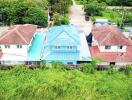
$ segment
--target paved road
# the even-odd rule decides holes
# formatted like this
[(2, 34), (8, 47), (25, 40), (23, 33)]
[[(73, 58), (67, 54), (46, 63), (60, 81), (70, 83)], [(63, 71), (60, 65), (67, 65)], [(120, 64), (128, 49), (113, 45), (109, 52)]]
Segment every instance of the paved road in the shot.
[(73, 5), (70, 10), (70, 23), (76, 26), (82, 31), (84, 31), (86, 36), (91, 32), (92, 24), (92, 22), (90, 21), (86, 21), (85, 18), (85, 13), (83, 9), (83, 6), (81, 5), (76, 5), (75, 1), (73, 0)]

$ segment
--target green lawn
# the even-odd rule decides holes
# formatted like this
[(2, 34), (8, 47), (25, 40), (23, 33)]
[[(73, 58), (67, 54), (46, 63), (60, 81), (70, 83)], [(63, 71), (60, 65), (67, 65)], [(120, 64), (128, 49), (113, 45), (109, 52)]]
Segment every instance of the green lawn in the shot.
[(115, 72), (112, 74), (108, 74), (108, 71), (103, 71), (101, 72), (97, 71), (96, 70), (94, 74), (90, 74), (82, 72), (76, 69), (72, 70), (68, 70), (57, 68), (47, 68), (43, 69), (39, 68), (35, 69), (29, 69), (22, 67), (17, 67), (10, 70), (1, 70), (0, 73), (0, 100), (132, 100), (132, 75), (127, 76), (122, 72)]

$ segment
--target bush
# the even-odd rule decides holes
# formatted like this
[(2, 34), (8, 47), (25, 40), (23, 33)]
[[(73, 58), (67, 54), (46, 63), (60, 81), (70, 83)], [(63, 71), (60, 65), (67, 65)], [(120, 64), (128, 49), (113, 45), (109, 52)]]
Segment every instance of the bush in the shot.
[(95, 67), (90, 63), (86, 63), (88, 64), (84, 64), (80, 65), (82, 66), (82, 71), (86, 73), (94, 74), (95, 70)]
[(65, 70), (66, 69), (66, 65), (60, 62), (53, 62), (51, 63), (52, 67), (53, 68), (57, 69), (61, 69)]
[(132, 66), (127, 66), (124, 71), (124, 74), (128, 76), (129, 76), (129, 75), (132, 71)]
[(111, 65), (107, 70), (107, 74), (110, 75), (114, 74), (116, 71), (117, 70), (115, 70), (113, 65)]
[[(53, 63), (51, 64), (55, 67), (53, 68), (49, 68), (44, 70), (40, 68), (33, 69), (33, 70), (23, 67), (23, 65), (20, 65), (12, 69), (8, 70), (0, 70), (0, 100), (15, 100), (13, 99), (22, 100), (72, 100), (98, 100), (96, 99), (105, 100), (131, 100), (132, 98), (132, 86), (131, 88), (132, 80), (132, 75), (131, 73), (129, 77), (127, 77), (121, 72), (117, 72), (116, 74), (112, 75), (105, 74), (103, 71), (99, 72), (95, 71), (94, 74), (87, 74), (80, 71), (76, 69), (72, 70), (63, 70), (59, 68), (63, 68), (63, 64), (59, 63)], [(90, 66), (93, 68), (91, 65)]]
[(55, 12), (53, 15), (54, 26), (55, 25), (61, 25), (61, 15), (59, 13)]
[(61, 24), (64, 25), (68, 25), (70, 23), (69, 18), (68, 16), (64, 16), (61, 20)]

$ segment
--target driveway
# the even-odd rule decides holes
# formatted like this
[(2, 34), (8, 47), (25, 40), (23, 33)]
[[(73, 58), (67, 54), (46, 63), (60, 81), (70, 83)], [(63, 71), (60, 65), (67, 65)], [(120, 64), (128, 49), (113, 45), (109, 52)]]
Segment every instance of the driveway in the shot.
[(82, 31), (84, 32), (86, 36), (91, 32), (92, 25), (92, 21), (86, 21), (85, 18), (85, 13), (82, 5), (77, 5), (74, 0), (73, 1), (73, 5), (70, 10), (70, 16), (69, 14), (70, 18), (70, 23), (76, 26)]

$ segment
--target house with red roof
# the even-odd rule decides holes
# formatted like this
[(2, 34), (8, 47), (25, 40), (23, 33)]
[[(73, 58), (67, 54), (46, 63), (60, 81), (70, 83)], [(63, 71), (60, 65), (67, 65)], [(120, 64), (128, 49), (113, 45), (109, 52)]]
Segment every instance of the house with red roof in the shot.
[(37, 25), (27, 24), (23, 24), (25, 25), (15, 25), (9, 28), (6, 32), (2, 33), (1, 32), (0, 39), (0, 56), (1, 60), (0, 58), (2, 64), (7, 64), (12, 62), (12, 61), (16, 62), (20, 61), (24, 63), (25, 60), (27, 59), (28, 51), (29, 50), (32, 43), (33, 38), (37, 28)]
[(120, 65), (125, 64), (123, 65), (128, 64), (132, 64), (132, 43), (129, 39), (124, 36), (118, 27), (114, 26), (106, 25), (108, 26), (103, 26), (93, 27), (92, 32), (92, 44), (90, 48), (91, 53), (93, 57), (95, 57), (102, 58), (105, 63), (110, 64), (115, 64)]

